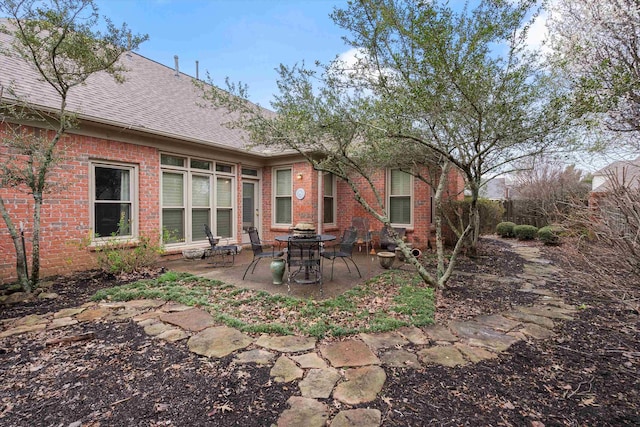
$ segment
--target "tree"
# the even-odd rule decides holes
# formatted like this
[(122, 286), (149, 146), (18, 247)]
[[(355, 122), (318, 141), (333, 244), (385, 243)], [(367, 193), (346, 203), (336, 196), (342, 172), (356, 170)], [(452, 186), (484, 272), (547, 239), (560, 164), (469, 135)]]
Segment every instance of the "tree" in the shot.
[[(30, 193), (33, 199), (32, 261), (31, 275), (28, 274), (25, 250), (21, 242), (21, 237), (3, 197), (0, 197), (0, 212), (7, 226), (16, 250), (18, 279), (25, 291), (30, 291), (38, 284), (40, 265), (40, 225), (44, 194), (50, 189), (50, 175), (56, 165), (58, 154), (57, 148), (67, 132), (77, 124), (74, 114), (67, 110), (67, 101), (75, 86), (84, 84), (91, 75), (102, 72), (108, 73), (118, 81), (123, 81), (126, 68), (117, 62), (123, 52), (136, 48), (146, 39), (146, 35), (133, 35), (124, 23), (119, 29), (105, 17), (106, 30), (102, 33), (95, 28), (102, 24), (94, 0), (51, 0), (47, 2), (36, 0), (0, 0), (0, 13), (8, 17), (7, 23), (0, 28), (3, 33), (11, 36), (12, 43), (0, 46), (0, 54), (8, 55), (27, 62), (54, 89), (59, 101), (59, 107), (54, 111), (41, 111), (29, 104), (29, 100), (15, 88), (9, 87), (0, 99), (0, 111), (5, 130), (1, 147), (10, 158), (0, 166), (0, 190), (8, 189)], [(20, 124), (26, 121), (36, 121), (40, 130)]]
[(554, 51), (553, 62), (562, 71), (574, 90), (574, 105), (576, 113), (591, 121), (602, 122), (607, 129), (617, 132), (627, 133), (640, 131), (640, 38), (640, 3), (636, 0), (611, 0), (606, 2), (595, 0), (559, 0), (554, 2), (549, 14), (550, 44)]
[(583, 172), (572, 165), (565, 166), (562, 162), (542, 158), (544, 159), (533, 159), (528, 167), (523, 166), (521, 170), (514, 174), (514, 188), (518, 194), (518, 198), (530, 201), (535, 204), (535, 214), (545, 217), (548, 223), (557, 221), (565, 215), (570, 206), (580, 202), (584, 203), (591, 188), (590, 184), (584, 181)]
[[(440, 249), (437, 276), (433, 277), (412, 257), (408, 256), (427, 283), (444, 287), (463, 243), (475, 248), (479, 227), (477, 201), (482, 178), (502, 170), (515, 160), (544, 152), (553, 141), (552, 134), (561, 129), (564, 122), (562, 98), (554, 96), (554, 85), (533, 54), (526, 51), (527, 16), (535, 2), (481, 1), (476, 9), (455, 11), (445, 2), (405, 2), (397, 0), (361, 0), (349, 2), (345, 9), (336, 9), (332, 15), (334, 22), (352, 34), (346, 40), (358, 55), (352, 64), (337, 60), (320, 66), (320, 73), (302, 66), (280, 67), (279, 94), (272, 105), (276, 114), (272, 115), (246, 102), (246, 86), (228, 84), (229, 94), (216, 89), (208, 91), (208, 99), (239, 114), (232, 124), (248, 130), (255, 141), (296, 151), (307, 156), (317, 169), (332, 172), (350, 184), (357, 200), (386, 227), (390, 224), (383, 201), (371, 178), (374, 169), (382, 167), (398, 167), (444, 191), (449, 168), (461, 172), (472, 195), (471, 210), (472, 219), (461, 233), (447, 268)], [(354, 175), (366, 182), (375, 196), (375, 205), (363, 200)], [(436, 190), (436, 204), (445, 192)]]

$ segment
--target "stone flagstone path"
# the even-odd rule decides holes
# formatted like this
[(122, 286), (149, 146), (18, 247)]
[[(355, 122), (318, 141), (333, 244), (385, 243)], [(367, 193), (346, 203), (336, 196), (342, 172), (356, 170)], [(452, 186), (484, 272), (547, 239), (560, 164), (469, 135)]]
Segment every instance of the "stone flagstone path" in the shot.
[[(525, 259), (524, 274), (510, 280), (522, 291), (539, 296), (534, 306), (518, 306), (505, 313), (477, 317), (469, 321), (455, 321), (446, 326), (438, 325), (422, 328), (406, 327), (393, 332), (360, 335), (348, 339), (320, 344), (313, 338), (297, 336), (276, 336), (262, 335), (256, 338), (226, 326), (216, 326), (213, 317), (202, 309), (164, 301), (144, 300), (115, 303), (88, 303), (79, 307), (42, 315), (6, 320), (1, 323), (0, 339), (9, 336), (61, 328), (79, 323), (97, 320), (134, 321), (149, 335), (161, 340), (187, 346), (190, 351), (207, 358), (221, 358), (234, 353), (234, 362), (238, 364), (252, 363), (271, 366), (270, 374), (276, 382), (297, 382), (298, 395), (291, 396), (287, 402), (288, 407), (278, 419), (277, 426), (324, 426), (329, 420), (331, 399), (344, 408), (331, 421), (331, 427), (354, 426), (380, 426), (381, 414), (378, 409), (348, 408), (374, 401), (384, 386), (386, 378), (385, 368), (393, 367), (416, 368), (432, 364), (454, 367), (496, 357), (518, 340), (552, 338), (555, 322), (572, 319), (576, 309), (566, 304), (543, 286), (559, 272), (549, 261), (542, 259), (538, 248), (512, 242), (512, 249)], [(508, 278), (487, 275), (488, 280), (504, 280)]]

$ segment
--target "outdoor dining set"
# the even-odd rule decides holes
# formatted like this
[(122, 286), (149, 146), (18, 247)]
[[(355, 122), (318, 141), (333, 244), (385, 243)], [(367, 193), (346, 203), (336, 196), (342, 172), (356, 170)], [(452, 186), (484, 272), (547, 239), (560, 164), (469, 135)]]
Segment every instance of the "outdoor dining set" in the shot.
[[(337, 235), (317, 233), (313, 223), (300, 223), (293, 227), (288, 234), (275, 236), (275, 242), (262, 241), (256, 227), (249, 227), (248, 231), (253, 257), (242, 277), (244, 281), (250, 270), (252, 275), (260, 261), (264, 259), (269, 260), (273, 284), (279, 285), (285, 282), (285, 272), (288, 292), (291, 292), (291, 284), (318, 284), (321, 294), (323, 279), (323, 262), (331, 261), (331, 280), (333, 280), (335, 260), (342, 259), (350, 275), (352, 265), (361, 279), (360, 269), (353, 258), (354, 247), (363, 245), (368, 254), (370, 247), (373, 254), (373, 233), (368, 227), (368, 223), (361, 218), (354, 218), (352, 225), (344, 229), (341, 239), (335, 244), (329, 243), (337, 240)], [(211, 246), (203, 256), (212, 258), (215, 266), (228, 267), (234, 264), (235, 256), (238, 252), (238, 247), (234, 245), (219, 245), (219, 238), (213, 236), (209, 227), (205, 225), (205, 232)], [(395, 251), (396, 245), (395, 240), (391, 238), (389, 230), (383, 227), (379, 234), (379, 244), (382, 251), (377, 253), (382, 268), (389, 268), (396, 255)], [(402, 239), (406, 230), (402, 228), (393, 228), (395, 233)]]

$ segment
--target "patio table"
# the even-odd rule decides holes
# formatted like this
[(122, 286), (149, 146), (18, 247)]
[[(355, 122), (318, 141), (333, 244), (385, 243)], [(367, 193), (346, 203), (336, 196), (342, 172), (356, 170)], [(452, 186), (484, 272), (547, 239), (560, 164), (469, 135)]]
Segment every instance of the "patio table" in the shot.
[[(284, 242), (288, 243), (292, 241), (303, 244), (308, 242), (309, 244), (322, 243), (335, 240), (337, 236), (329, 234), (320, 234), (315, 236), (309, 237), (301, 237), (291, 234), (289, 235), (284, 235), (276, 236), (275, 240), (279, 242)], [(298, 283), (312, 283), (316, 281), (310, 280), (310, 269), (309, 265), (305, 265), (305, 270), (304, 279), (297, 280), (293, 279)]]

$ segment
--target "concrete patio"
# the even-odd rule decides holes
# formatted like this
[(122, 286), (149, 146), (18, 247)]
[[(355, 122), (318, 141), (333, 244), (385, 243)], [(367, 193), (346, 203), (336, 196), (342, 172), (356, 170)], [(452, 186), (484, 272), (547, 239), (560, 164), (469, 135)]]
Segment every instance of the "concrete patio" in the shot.
[[(244, 281), (242, 277), (246, 268), (251, 263), (253, 256), (251, 249), (246, 247), (236, 256), (234, 266), (224, 267), (215, 266), (211, 258), (190, 260), (185, 259), (179, 254), (164, 257), (159, 264), (169, 270), (192, 273), (199, 276), (222, 281), (240, 287), (267, 291), (272, 294), (287, 294), (287, 273), (285, 269), (284, 283), (280, 285), (273, 285), (270, 267), (270, 259), (264, 259), (259, 262), (252, 275), (250, 269)], [(364, 247), (360, 250), (354, 247), (353, 259), (362, 273), (362, 279), (348, 260), (350, 273), (342, 259), (336, 259), (334, 264), (333, 281), (331, 277), (331, 260), (322, 259), (323, 279), (323, 295), (320, 295), (320, 288), (318, 284), (291, 284), (291, 295), (297, 297), (318, 299), (334, 297), (359, 284), (385, 271), (380, 265), (376, 255), (368, 255)], [(392, 268), (399, 268), (403, 265), (396, 260)]]

